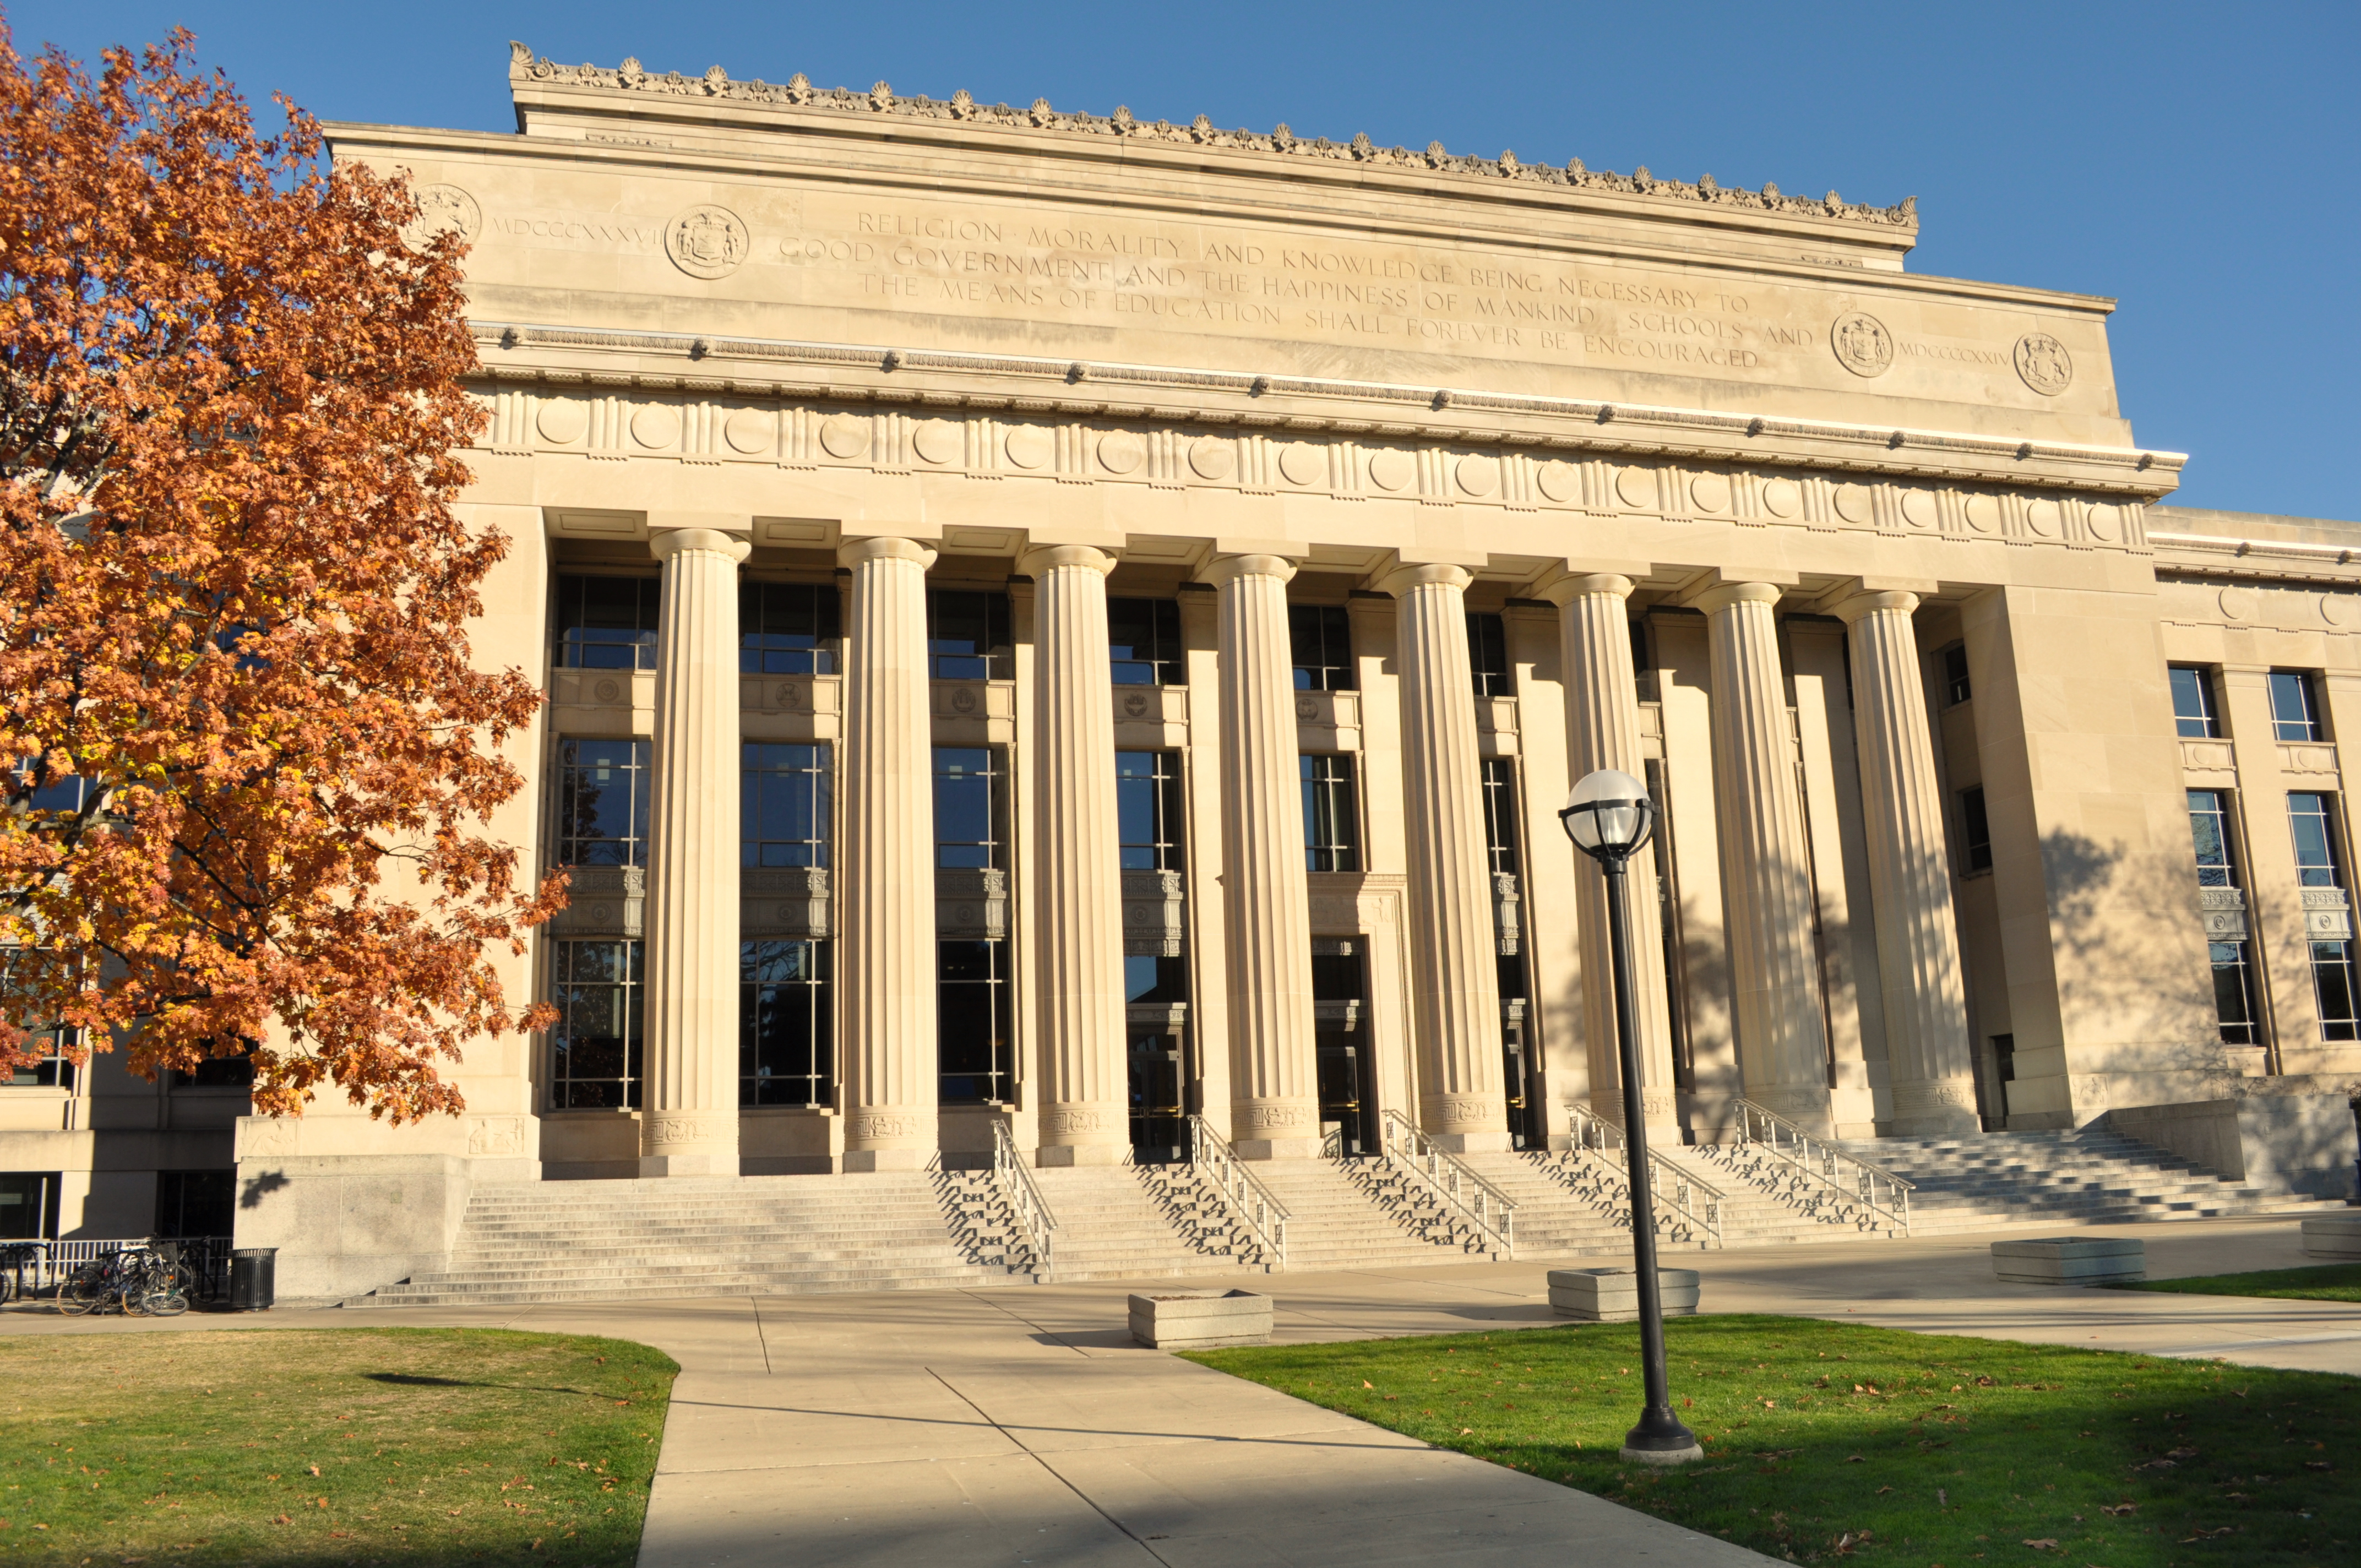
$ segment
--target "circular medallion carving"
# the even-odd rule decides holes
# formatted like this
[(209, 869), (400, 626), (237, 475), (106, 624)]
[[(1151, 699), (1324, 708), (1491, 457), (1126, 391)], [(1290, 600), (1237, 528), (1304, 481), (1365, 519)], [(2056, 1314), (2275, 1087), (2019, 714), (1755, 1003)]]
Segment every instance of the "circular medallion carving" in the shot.
[(594, 687), (593, 694), (598, 701), (611, 703), (620, 699), (622, 693), (620, 684), (611, 678), (599, 680)]
[(554, 444), (566, 445), (581, 441), (587, 431), (587, 412), (580, 403), (571, 400), (553, 400), (541, 403), (534, 423), (542, 438)]
[(1309, 486), (1324, 482), (1326, 476), (1326, 456), (1324, 449), (1309, 443), (1296, 442), (1282, 446), (1278, 455), (1280, 473), (1289, 482), (1301, 486)]
[(2121, 510), (2113, 504), (2100, 503), (2092, 505), (2088, 510), (2086, 522), (2092, 535), (2100, 541), (2112, 543), (2119, 540), (2122, 531)]
[(1856, 375), (1872, 378), (1883, 374), (1891, 366), (1894, 351), (1893, 336), (1882, 322), (1863, 312), (1851, 312), (1839, 316), (1831, 327), (1831, 346), (1840, 364)]
[(1694, 477), (1688, 487), (1693, 506), (1701, 511), (1719, 514), (1728, 510), (1730, 500), (1730, 489), (1728, 480), (1723, 476), (1708, 474)]
[(612, 906), (604, 903), (589, 905), (586, 911), (587, 917), (593, 926), (603, 927), (610, 925), (615, 917)]
[(2045, 538), (2055, 538), (2059, 535), (2062, 525), (2062, 514), (2057, 501), (2044, 499), (2032, 500), (2026, 507), (2026, 513), (2027, 525), (2033, 533)]
[(962, 714), (972, 714), (978, 706), (976, 694), (971, 687), (961, 686), (953, 691), (950, 699), (950, 707), (957, 712)]
[(871, 422), (864, 416), (840, 412), (830, 416), (821, 425), (819, 436), (822, 448), (831, 455), (845, 459), (857, 457), (868, 449), (871, 438)]
[(665, 251), (677, 268), (695, 278), (719, 279), (735, 270), (746, 256), (751, 239), (744, 222), (726, 208), (709, 203), (690, 207), (674, 218), (664, 230)]
[(1314, 699), (1307, 696), (1298, 697), (1296, 703), (1296, 715), (1300, 721), (1311, 721), (1318, 717), (1318, 705)]
[(1389, 448), (1372, 452), (1367, 462), (1370, 480), (1380, 488), (1389, 492), (1400, 492), (1414, 481), (1416, 470), (1415, 461), (1410, 453)]
[(740, 409), (732, 413), (725, 425), (724, 437), (731, 449), (742, 455), (752, 455), (771, 450), (775, 443), (776, 415), (771, 409)]
[(1200, 438), (1190, 447), (1189, 461), (1191, 469), (1204, 479), (1217, 481), (1228, 477), (1235, 468), (1235, 451), (1230, 442), (1219, 437), (1208, 435)]
[(1124, 708), (1127, 717), (1137, 719), (1144, 717), (1148, 713), (1149, 702), (1144, 693), (1135, 691), (1127, 694), (1124, 700)]
[(1762, 499), (1763, 508), (1771, 516), (1785, 519), (1799, 516), (1802, 505), (1801, 488), (1793, 481), (1783, 478), (1770, 480), (1763, 487)]
[(918, 456), (927, 462), (940, 465), (949, 464), (961, 457), (963, 444), (961, 425), (945, 419), (930, 419), (918, 424), (913, 433), (912, 444)]
[(2340, 628), (2351, 625), (2356, 618), (2356, 604), (2347, 597), (2333, 594), (2323, 594), (2320, 602), (2320, 612), (2323, 620), (2328, 626)]
[(1469, 455), (1460, 458), (1455, 467), (1455, 477), (1460, 488), (1472, 496), (1481, 497), (1492, 494), (1499, 488), (1499, 460), (1489, 455)]
[(1839, 517), (1846, 521), (1857, 524), (1867, 524), (1873, 517), (1872, 497), (1867, 487), (1855, 484), (1847, 484), (1837, 487), (1832, 502)]
[(2055, 397), (2065, 391), (2072, 380), (2073, 369), (2071, 359), (2061, 342), (2048, 334), (2037, 332), (2026, 334), (2015, 343), (2013, 358), (2018, 373), (2027, 386), (2043, 396)]
[(793, 904), (783, 904), (777, 907), (776, 918), (781, 925), (793, 927), (808, 916), (808, 906)]
[(668, 448), (676, 444), (681, 430), (677, 411), (664, 405), (650, 405), (635, 410), (631, 421), (631, 431), (635, 443), (652, 449)]
[(1042, 468), (1050, 463), (1053, 454), (1053, 441), (1049, 431), (1039, 427), (1027, 425), (1008, 428), (1003, 439), (1004, 450), (1009, 461), (1021, 469), (1031, 470)]
[(417, 188), (412, 193), (418, 207), (418, 215), (400, 230), (402, 242), (413, 249), (423, 249), (445, 233), (456, 233), (464, 241), (472, 241), (481, 229), (482, 218), (479, 205), (469, 192), (453, 184), (438, 183)]
[(2217, 600), (2221, 612), (2226, 619), (2235, 621), (2242, 621), (2252, 618), (2257, 601), (2252, 590), (2231, 586), (2219, 591)]
[(1578, 492), (1578, 473), (1571, 465), (1554, 459), (1541, 466), (1536, 475), (1536, 485), (1547, 499), (1563, 503), (1572, 500)]
[(1965, 498), (1962, 510), (1968, 525), (1972, 531), (1982, 533), (1995, 533), (2000, 531), (2002, 521), (2000, 506), (1995, 497), (1982, 494), (1971, 494)]
[(1097, 443), (1096, 455), (1101, 465), (1110, 473), (1126, 476), (1138, 469), (1146, 458), (1146, 444), (1137, 433), (1127, 431), (1115, 431), (1103, 435)]
[(1930, 491), (1916, 488), (1904, 491), (1901, 500), (1901, 510), (1905, 521), (1909, 526), (1919, 529), (1931, 529), (1937, 527), (1939, 521), (1939, 510), (1937, 497)]
[(1642, 467), (1631, 466), (1623, 468), (1618, 473), (1615, 483), (1616, 492), (1625, 506), (1632, 508), (1653, 508), (1657, 499), (1655, 477), (1653, 471)]
[(782, 710), (799, 711), (806, 706), (801, 687), (794, 682), (781, 682), (774, 687), (774, 705)]

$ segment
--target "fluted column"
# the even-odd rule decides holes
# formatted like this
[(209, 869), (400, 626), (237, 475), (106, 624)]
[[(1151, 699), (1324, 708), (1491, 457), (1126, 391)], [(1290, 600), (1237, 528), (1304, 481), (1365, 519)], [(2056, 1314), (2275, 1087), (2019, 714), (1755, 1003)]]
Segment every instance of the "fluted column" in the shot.
[(1896, 1135), (1943, 1135), (1976, 1129), (1973, 1070), (1943, 821), (1943, 788), (1938, 773), (1912, 617), (1919, 599), (1908, 591), (1862, 591), (1840, 599), (1831, 609), (1848, 625), (1856, 740), (1864, 796), (1864, 823)]
[(836, 985), (847, 1170), (910, 1169), (923, 1166), (937, 1144), (937, 974), (931, 730), (927, 655), (925, 575), (936, 554), (906, 539), (873, 538), (841, 545), (839, 561), (851, 569), (844, 666), (844, 735), (840, 772), (842, 808), (842, 928)]
[(1761, 583), (1730, 583), (1709, 588), (1690, 602), (1708, 615), (1717, 810), (1727, 913), (1726, 926), (1740, 1063), (1747, 1098), (1817, 1133), (1829, 1130), (1828, 1050), (1814, 930), (1814, 914), (1794, 730), (1784, 685), (1773, 609), (1781, 589)]
[(1036, 580), (1035, 721), (1036, 878), (1038, 1043), (1041, 1081), (1038, 1159), (1042, 1165), (1119, 1163), (1127, 1146), (1127, 1069), (1121, 879), (1105, 577), (1115, 563), (1106, 553), (1082, 545), (1028, 550), (1018, 565)]
[[(1634, 584), (1620, 574), (1598, 574), (1563, 577), (1538, 591), (1559, 609), (1569, 774), (1576, 783), (1593, 772), (1612, 769), (1645, 779), (1627, 602)], [(1626, 883), (1631, 944), (1631, 990), (1642, 1072), (1644, 1117), (1651, 1142), (1677, 1141), (1669, 1010), (1653, 852), (1646, 849), (1628, 865)], [(1591, 1043), (1592, 1105), (1597, 1113), (1620, 1124), (1623, 1113), (1605, 877), (1589, 855), (1575, 855), (1586, 1037)]]
[(751, 550), (748, 542), (717, 530), (691, 528), (656, 533), (651, 549), (663, 563), (649, 839), (641, 1174), (649, 1177), (739, 1174), (738, 970), (740, 794), (737, 568)]
[(1500, 1151), (1509, 1147), (1498, 980), (1498, 939), (1493, 915), (1465, 598), (1469, 573), (1455, 565), (1421, 565), (1389, 573), (1378, 586), (1395, 595), (1411, 898), (1408, 914), (1421, 1126), (1447, 1151)]
[(1286, 586), (1295, 566), (1280, 555), (1247, 554), (1219, 559), (1204, 575), (1217, 587), (1220, 719), (1228, 1026), (1232, 1056), (1233, 1144), (1244, 1158), (1316, 1155), (1319, 1135), (1308, 894)]

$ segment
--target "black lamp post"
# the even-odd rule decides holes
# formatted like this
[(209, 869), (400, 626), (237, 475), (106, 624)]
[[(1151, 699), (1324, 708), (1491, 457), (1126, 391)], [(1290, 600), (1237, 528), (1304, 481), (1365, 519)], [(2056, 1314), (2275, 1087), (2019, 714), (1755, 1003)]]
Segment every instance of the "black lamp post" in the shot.
[(1649, 839), (1654, 821), (1654, 806), (1641, 781), (1620, 771), (1601, 769), (1577, 783), (1559, 820), (1576, 847), (1598, 861), (1606, 881), (1631, 1210), (1632, 1234), (1646, 1404), (1639, 1422), (1628, 1433), (1620, 1456), (1628, 1461), (1675, 1465), (1703, 1457), (1697, 1435), (1675, 1416), (1670, 1406), (1638, 1046), (1631, 990), (1631, 949), (1625, 902), (1627, 861)]

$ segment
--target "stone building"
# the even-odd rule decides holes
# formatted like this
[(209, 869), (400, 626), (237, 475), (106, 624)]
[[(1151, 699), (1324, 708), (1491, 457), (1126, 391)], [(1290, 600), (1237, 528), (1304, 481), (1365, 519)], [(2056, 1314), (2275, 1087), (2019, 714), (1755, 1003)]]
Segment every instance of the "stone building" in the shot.
[(0, 1205), (54, 1234), (221, 1229), (282, 1247), (282, 1289), (364, 1290), (443, 1256), (471, 1194), (536, 1180), (912, 1170), (1014, 1156), (1040, 1168), (1159, 1158), (1208, 1137), (1270, 1165), (1378, 1149), (1402, 1125), (1462, 1156), (1560, 1147), (1619, 1113), (1600, 881), (1554, 821), (1573, 780), (1608, 765), (1645, 776), (1664, 826), (1636, 879), (1647, 1115), (1660, 1141), (1714, 1144), (1748, 1104), (1819, 1136), (1925, 1138), (2108, 1124), (2253, 1181), (2342, 1193), (2361, 1064), (2340, 740), (2361, 731), (2361, 526), (2166, 508), (2184, 458), (2138, 445), (2116, 400), (2103, 299), (1909, 273), (1915, 209), (1260, 132), (869, 92), (556, 64), (514, 51), (515, 135), (335, 126), (339, 159), (413, 176), (430, 231), (465, 232), (487, 425), (464, 511), (514, 542), (488, 587), (477, 655), (546, 679), (546, 718), (514, 751), (532, 780), (496, 824), (536, 865), (571, 868), (574, 902), (506, 981), (564, 1009), (552, 1033), (482, 1042), (460, 1071), (466, 1116), (392, 1130), (324, 1101), (299, 1123), (250, 1118), (236, 1079), (148, 1085), (115, 1065), (23, 1073), (0, 1100)]

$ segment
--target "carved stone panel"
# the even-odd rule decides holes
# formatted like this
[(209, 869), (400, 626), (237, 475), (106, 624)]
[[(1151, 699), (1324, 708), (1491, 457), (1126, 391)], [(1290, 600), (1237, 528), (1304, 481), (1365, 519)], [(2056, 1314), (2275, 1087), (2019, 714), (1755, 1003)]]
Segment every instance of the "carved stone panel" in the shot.
[(818, 868), (747, 870), (741, 872), (741, 931), (746, 938), (823, 938), (832, 935), (829, 871)]
[(1176, 872), (1133, 871), (1122, 872), (1125, 950), (1126, 954), (1178, 957), (1185, 952), (1186, 919), (1184, 877)]
[(637, 938), (644, 934), (645, 872), (638, 867), (577, 867), (568, 868), (570, 904), (551, 921), (553, 933), (567, 937), (596, 936)]
[(937, 928), (939, 936), (954, 938), (999, 939), (1008, 937), (1008, 875), (1004, 870), (938, 870), (936, 873), (937, 895)]

